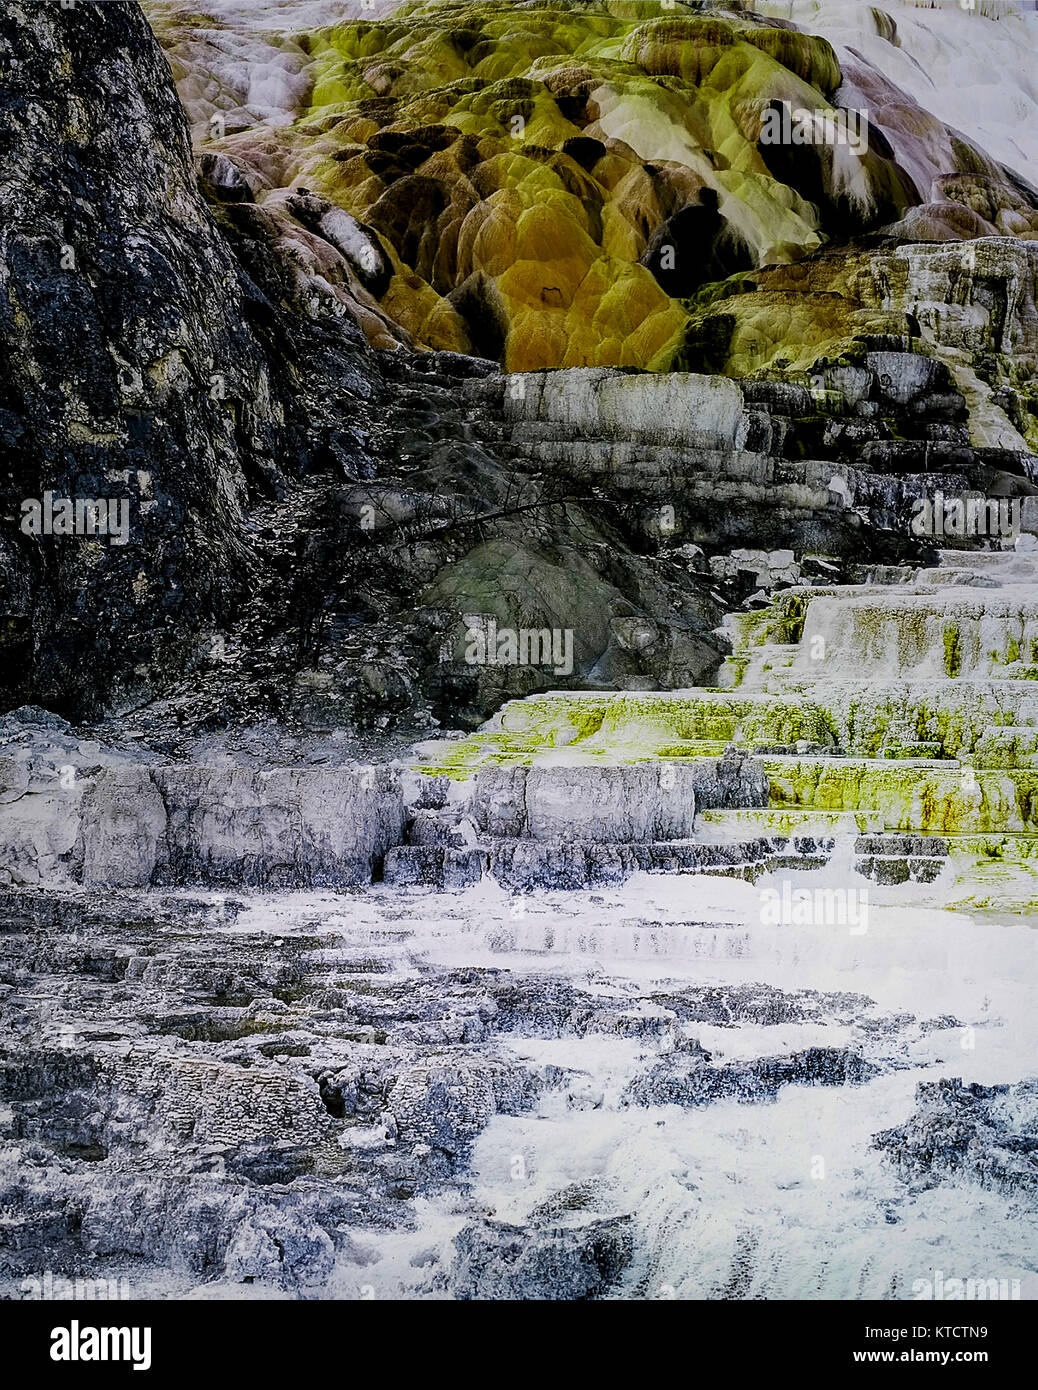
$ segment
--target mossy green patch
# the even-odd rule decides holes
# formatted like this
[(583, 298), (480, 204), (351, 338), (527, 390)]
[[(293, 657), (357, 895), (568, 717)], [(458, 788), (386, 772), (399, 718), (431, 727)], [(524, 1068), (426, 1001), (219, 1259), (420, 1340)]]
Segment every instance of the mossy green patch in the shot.
[(961, 637), (958, 628), (953, 625), (946, 625), (943, 631), (944, 665), (946, 674), (950, 677), (959, 676), (962, 662)]
[(1018, 769), (1004, 772), (976, 771), (968, 776), (958, 767), (831, 759), (781, 759), (764, 757), (762, 761), (771, 781), (773, 805), (800, 806), (824, 810), (873, 810), (882, 817), (884, 825), (892, 830), (965, 835), (1003, 832), (1038, 833), (1035, 810), (1038, 793), (1038, 770)]

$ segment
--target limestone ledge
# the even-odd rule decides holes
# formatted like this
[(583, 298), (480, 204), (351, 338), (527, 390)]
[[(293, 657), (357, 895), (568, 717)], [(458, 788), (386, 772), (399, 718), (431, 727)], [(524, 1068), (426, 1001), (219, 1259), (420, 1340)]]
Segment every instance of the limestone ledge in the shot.
[(404, 815), (402, 795), (395, 775), (387, 768), (296, 769), (279, 767), (266, 772), (193, 766), (143, 766), (117, 763), (80, 776), (74, 759), (64, 764), (72, 773), (64, 787), (60, 769), (35, 767), (28, 774), (25, 762), (9, 755), (0, 763), (0, 866), (10, 882), (21, 884), (85, 883), (132, 887), (183, 883), (230, 884), (261, 887), (346, 887), (370, 882), (388, 846), (400, 840)]

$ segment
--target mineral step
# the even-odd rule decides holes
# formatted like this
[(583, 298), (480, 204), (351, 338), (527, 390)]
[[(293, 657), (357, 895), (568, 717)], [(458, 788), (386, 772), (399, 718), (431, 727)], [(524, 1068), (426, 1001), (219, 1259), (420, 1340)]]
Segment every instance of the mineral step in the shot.
[(942, 548), (938, 553), (941, 567), (993, 570), (1000, 576), (1010, 575), (1017, 573), (1034, 575), (1038, 570), (1038, 552), (1014, 552), (1010, 555), (1003, 551), (974, 550), (967, 552)]
[[(765, 453), (745, 451), (724, 451), (706, 448), (696, 450), (694, 455), (685, 449), (636, 441), (611, 441), (605, 446), (601, 440), (579, 439), (561, 435), (557, 441), (544, 439), (540, 433), (528, 434), (535, 427), (526, 426), (512, 431), (510, 441), (516, 454), (564, 469), (579, 469), (582, 474), (617, 475), (630, 469), (632, 482), (637, 477), (722, 477), (768, 484), (776, 477), (777, 468), (774, 458)], [(805, 481), (811, 476), (806, 465), (783, 468), (787, 481)], [(834, 470), (832, 464), (823, 466), (827, 471), (826, 483)]]
[(735, 657), (728, 658), (719, 675), (719, 684), (725, 688), (769, 686), (787, 681), (794, 673), (794, 665), (797, 652), (796, 645), (792, 643), (763, 642), (752, 646), (748, 653)]
[(882, 756), (888, 759), (935, 761), (942, 759), (943, 751), (941, 743), (936, 741), (929, 741), (903, 744), (889, 743), (881, 750)]
[(855, 861), (855, 872), (885, 887), (895, 886), (911, 882), (926, 884), (936, 883), (948, 861), (940, 857), (898, 855), (894, 856), (860, 856)]
[[(494, 839), (482, 846), (461, 851), (432, 845), (395, 847), (385, 856), (384, 881), (390, 885), (456, 889), (477, 882), (486, 874), (513, 892), (538, 889), (571, 890), (621, 882), (635, 872), (729, 876), (755, 882), (761, 875), (822, 869), (831, 861), (840, 842), (853, 846), (855, 872), (882, 885), (935, 882), (949, 860), (947, 841), (937, 837), (879, 834), (861, 835), (854, 815), (840, 818), (809, 819), (791, 834), (763, 834), (750, 838), (701, 838), (691, 841), (620, 844), (568, 840), (546, 841)], [(731, 830), (765, 828), (748, 820), (739, 825), (733, 821)], [(707, 827), (717, 828), (719, 821), (706, 821)]]
[(949, 848), (947, 840), (942, 837), (885, 833), (861, 835), (855, 842), (855, 867), (857, 872), (883, 886), (891, 886), (911, 882), (929, 884), (934, 883), (949, 863)]
[(950, 850), (946, 837), (896, 833), (871, 833), (858, 836), (854, 846), (856, 854), (875, 856), (899, 856), (910, 855), (918, 857), (946, 858)]
[(747, 833), (785, 836), (798, 835), (828, 838), (844, 836), (858, 836), (865, 832), (881, 832), (884, 828), (881, 815), (874, 811), (829, 811), (809, 809), (767, 807), (763, 808), (709, 809), (698, 812), (696, 826), (700, 840), (715, 838), (722, 840), (736, 839)]
[[(678, 760), (720, 756), (727, 745), (773, 759), (796, 758), (808, 769), (811, 758), (843, 762), (848, 778), (872, 777), (883, 767), (885, 782), (892, 786), (910, 778), (910, 767), (927, 767), (940, 774), (947, 792), (953, 780), (968, 783), (975, 767), (982, 783), (1003, 797), (999, 779), (1015, 779), (1026, 798), (1038, 744), (1038, 692), (1035, 683), (971, 678), (958, 681), (937, 702), (931, 681), (890, 684), (879, 698), (864, 696), (861, 681), (795, 682), (779, 699), (762, 690), (746, 688), (661, 692), (553, 692), (508, 703), (490, 726), (459, 742), (423, 744), (419, 751), (432, 765), (455, 770), (459, 777), (484, 765), (528, 761), (561, 749), (573, 765)], [(790, 764), (776, 760), (775, 769), (785, 777)], [(1003, 725), (993, 721), (1010, 717), (1017, 722)]]
[(765, 873), (824, 869), (836, 842), (831, 836), (773, 836), (723, 843), (691, 841), (609, 844), (594, 841), (493, 839), (480, 849), (458, 851), (431, 846), (399, 846), (386, 853), (383, 881), (394, 886), (460, 887), (477, 881), (485, 873), (511, 891), (574, 890), (623, 881), (635, 872), (736, 877), (752, 882)]

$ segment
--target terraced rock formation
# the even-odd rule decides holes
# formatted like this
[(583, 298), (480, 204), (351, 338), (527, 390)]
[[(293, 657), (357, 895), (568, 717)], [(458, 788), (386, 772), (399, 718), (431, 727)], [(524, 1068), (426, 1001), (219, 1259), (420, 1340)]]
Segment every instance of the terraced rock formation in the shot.
[[(0, 107), (0, 375), (8, 521), (0, 537), (5, 697), (0, 729), (0, 1297), (29, 1296), (41, 1277), (126, 1280), (142, 1296), (461, 1299), (916, 1298), (943, 1274), (1036, 1296), (1033, 913), (1038, 903), (1038, 211), (1023, 59), (1035, 18), (859, 6), (590, 3), (261, 4), (81, 3), (6, 9), (0, 29), (14, 72)], [(24, 502), (48, 495), (130, 502), (127, 543), (18, 526)], [(787, 103), (831, 116), (868, 106), (869, 149), (766, 143), (763, 123)], [(975, 48), (977, 131), (947, 97)]]
[[(550, 883), (553, 865), (566, 883), (582, 874), (588, 883), (636, 869), (758, 871), (769, 863), (829, 857), (848, 846), (859, 872), (882, 881), (933, 880), (951, 857), (960, 880), (945, 876), (949, 899), (1029, 909), (1035, 901), (1035, 855), (1038, 850), (1038, 708), (1034, 693), (1036, 627), (1034, 550), (1004, 553), (941, 552), (941, 565), (920, 572), (890, 566), (859, 584), (791, 586), (765, 606), (728, 617), (733, 649), (716, 688), (648, 693), (556, 693), (510, 702), (484, 729), (455, 744), (426, 744), (428, 765), (471, 789), (476, 822), (496, 846), (501, 837), (539, 842), (525, 847), (524, 869)], [(602, 779), (613, 779), (624, 816), (651, 805), (638, 780), (666, 786), (668, 808), (688, 786), (692, 818), (678, 834), (588, 834), (582, 828), (588, 816), (609, 826), (609, 803), (594, 789)], [(595, 851), (594, 841), (645, 842), (625, 859)], [(553, 808), (548, 828), (539, 830), (535, 778)]]

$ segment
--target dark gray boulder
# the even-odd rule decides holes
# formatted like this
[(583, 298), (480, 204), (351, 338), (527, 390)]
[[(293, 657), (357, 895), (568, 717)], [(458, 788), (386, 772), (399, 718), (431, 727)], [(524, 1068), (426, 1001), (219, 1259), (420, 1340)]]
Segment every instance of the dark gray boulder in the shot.
[(585, 1300), (600, 1297), (622, 1274), (633, 1258), (633, 1241), (629, 1218), (623, 1216), (592, 1221), (577, 1227), (522, 1227), (489, 1220), (466, 1227), (455, 1240), (456, 1254), (450, 1270), (450, 1287), (456, 1299), (523, 1300)]

